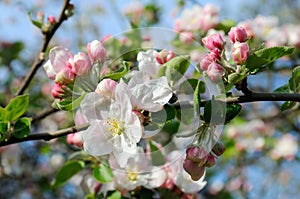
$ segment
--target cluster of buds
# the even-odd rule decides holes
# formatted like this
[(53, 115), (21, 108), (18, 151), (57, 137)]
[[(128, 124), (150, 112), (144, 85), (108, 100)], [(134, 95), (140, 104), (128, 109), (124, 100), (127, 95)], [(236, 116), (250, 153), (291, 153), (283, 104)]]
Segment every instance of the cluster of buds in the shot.
[(51, 91), (52, 97), (60, 99), (65, 98), (72, 94), (72, 87), (77, 76), (82, 76), (88, 74), (94, 64), (104, 63), (106, 55), (106, 51), (99, 40), (95, 40), (87, 44), (87, 54), (83, 52), (80, 52), (74, 55), (67, 49), (60, 47), (55, 47), (50, 50), (49, 56), (49, 60), (44, 64), (44, 68), (49, 78), (55, 80), (55, 84)]
[(228, 35), (233, 43), (233, 47), (232, 49), (231, 56), (236, 65), (240, 65), (245, 63), (249, 55), (249, 47), (247, 42), (246, 42), (248, 38), (246, 30), (242, 27), (232, 27), (228, 34)]
[(202, 38), (202, 41), (205, 47), (211, 52), (203, 56), (202, 60), (200, 62), (200, 68), (201, 70), (206, 71), (206, 73), (212, 81), (216, 81), (220, 79), (221, 79), (224, 74), (224, 70), (222, 66), (219, 63), (221, 58), (221, 54), (224, 49), (224, 45), (225, 43), (221, 35), (219, 34), (213, 34), (209, 36)]
[(209, 168), (215, 165), (216, 157), (220, 156), (224, 153), (225, 149), (225, 147), (219, 142), (217, 142), (214, 146), (212, 150), (209, 152), (204, 148), (199, 146), (191, 146), (186, 149), (186, 159), (184, 160), (183, 167), (186, 172), (191, 176), (192, 180), (196, 181), (198, 180), (204, 175), (205, 171), (205, 167)]
[[(227, 68), (229, 64), (225, 57), (225, 41), (221, 35), (222, 34), (212, 34), (212, 35), (202, 38), (202, 42), (205, 47), (211, 52), (203, 56), (200, 62), (200, 69), (206, 73), (211, 80), (215, 82), (223, 77), (225, 73), (225, 69)], [(241, 27), (232, 27), (228, 34), (229, 37), (233, 44), (231, 52), (231, 57), (233, 61), (236, 65), (241, 65), (245, 63), (250, 53), (248, 43), (247, 44), (248, 37), (247, 33), (245, 29)]]

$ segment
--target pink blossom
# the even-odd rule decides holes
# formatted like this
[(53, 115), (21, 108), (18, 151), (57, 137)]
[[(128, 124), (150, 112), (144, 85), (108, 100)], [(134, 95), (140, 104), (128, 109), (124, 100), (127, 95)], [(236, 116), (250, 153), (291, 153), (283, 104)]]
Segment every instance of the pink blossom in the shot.
[(103, 62), (105, 59), (106, 55), (106, 51), (101, 42), (97, 40), (93, 40), (92, 42), (88, 43), (86, 49), (87, 47), (87, 52), (93, 62)]
[(208, 70), (209, 65), (213, 62), (217, 62), (217, 60), (220, 60), (220, 53), (219, 51), (215, 49), (216, 50), (214, 50), (208, 54), (204, 55), (201, 60), (200, 65), (200, 69), (204, 71)]
[(236, 42), (233, 47), (231, 55), (233, 59), (236, 64), (244, 64), (246, 61), (248, 57), (250, 52), (249, 51), (249, 47), (247, 43), (246, 42), (240, 43), (241, 42)]
[(200, 26), (203, 31), (206, 32), (210, 29), (215, 28), (219, 21), (218, 12), (218, 8), (210, 4), (207, 4), (203, 9), (203, 13), (201, 18), (200, 21)]
[(165, 49), (163, 49), (163, 50), (159, 52), (160, 53), (154, 52), (154, 53), (156, 60), (159, 64), (163, 64), (167, 62), (173, 58), (174, 56), (174, 52), (171, 50), (169, 51)]
[(208, 67), (207, 71), (206, 72), (210, 79), (215, 82), (216, 81), (222, 78), (222, 77), (224, 73), (224, 68), (223, 70), (222, 66), (215, 62), (212, 62)]
[(209, 168), (215, 165), (215, 158), (213, 154), (211, 153), (209, 153), (207, 159), (207, 160), (204, 166), (206, 167), (210, 167)]
[(242, 27), (232, 27), (229, 32), (228, 35), (233, 43), (238, 42), (245, 42), (247, 39), (247, 34), (246, 30)]
[(72, 67), (72, 72), (77, 75), (82, 75), (87, 74), (90, 69), (91, 69), (92, 65), (90, 58), (88, 55), (82, 52), (79, 52), (79, 53), (75, 55), (73, 59), (69, 59), (69, 61)]
[(104, 43), (113, 36), (109, 35), (111, 34), (106, 34), (108, 35), (104, 35), (101, 40), (102, 43)]
[(48, 15), (48, 22), (51, 24), (55, 24), (56, 22), (56, 20), (54, 16), (50, 15), (49, 17)]
[(79, 136), (75, 133), (71, 134), (68, 134), (66, 140), (67, 143), (71, 145), (76, 145), (78, 147), (82, 147), (83, 145), (83, 141), (82, 141), (80, 136)]
[(224, 42), (222, 36), (219, 34), (212, 34), (212, 35), (202, 38), (202, 41), (204, 45), (207, 49), (211, 50), (211, 51), (215, 49), (222, 50), (223, 48)]
[(105, 96), (109, 97), (113, 97), (114, 95), (114, 91), (116, 87), (119, 84), (115, 81), (110, 79), (103, 79), (98, 85), (95, 92), (98, 93), (99, 93)]
[(75, 74), (73, 73), (69, 67), (65, 67), (63, 70), (56, 74), (55, 81), (57, 83), (61, 85), (64, 84), (72, 83), (73, 82), (75, 78)]
[(65, 85), (61, 85), (56, 83), (51, 90), (51, 93), (54, 98), (58, 98), (61, 99), (65, 93), (66, 89), (66, 86)]
[(193, 162), (196, 162), (197, 164), (202, 166), (207, 161), (208, 153), (205, 149), (197, 146), (193, 146), (186, 149), (186, 159), (187, 159)]
[(192, 44), (194, 40), (194, 36), (192, 32), (183, 32), (179, 34), (179, 37), (180, 41), (186, 44)]

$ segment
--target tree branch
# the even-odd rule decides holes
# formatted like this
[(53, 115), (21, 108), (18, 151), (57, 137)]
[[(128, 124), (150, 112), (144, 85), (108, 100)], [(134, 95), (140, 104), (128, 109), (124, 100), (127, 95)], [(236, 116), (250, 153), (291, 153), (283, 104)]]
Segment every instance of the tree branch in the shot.
[(40, 133), (36, 134), (31, 134), (26, 137), (19, 139), (14, 137), (10, 137), (9, 139), (5, 141), (5, 140), (0, 142), (0, 147), (12, 144), (29, 141), (40, 140), (48, 141), (53, 139), (61, 137), (69, 134), (74, 133), (85, 130), (86, 129), (89, 127), (89, 124), (84, 124), (86, 125), (79, 126), (75, 126), (68, 128), (60, 130), (53, 132)]
[(33, 117), (31, 123), (34, 123), (42, 119), (43, 119), (49, 115), (50, 115), (59, 111), (58, 109), (51, 108), (49, 109), (48, 109)]
[(37, 71), (42, 65), (45, 60), (45, 53), (47, 49), (49, 43), (54, 34), (58, 28), (59, 28), (63, 21), (68, 19), (68, 18), (65, 14), (66, 9), (70, 6), (69, 5), (70, 0), (65, 0), (59, 17), (57, 23), (54, 24), (52, 28), (48, 31), (43, 33), (44, 35), (44, 41), (42, 46), (39, 52), (39, 55), (35, 60), (30, 70), (24, 80), (23, 83), (20, 88), (17, 92), (16, 95), (22, 95), (29, 85), (30, 83)]

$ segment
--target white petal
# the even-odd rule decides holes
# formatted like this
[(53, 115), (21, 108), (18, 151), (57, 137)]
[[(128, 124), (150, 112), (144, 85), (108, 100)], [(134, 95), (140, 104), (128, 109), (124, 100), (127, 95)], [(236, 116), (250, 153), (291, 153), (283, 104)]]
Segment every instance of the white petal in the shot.
[(104, 132), (107, 128), (103, 125), (103, 121), (92, 121), (90, 127), (86, 130), (81, 132), (81, 136), (83, 140), (84, 145), (83, 146), (85, 151), (89, 154), (95, 156), (99, 156), (107, 154), (109, 154), (113, 149), (112, 143)]
[(73, 55), (68, 49), (58, 46), (53, 48), (52, 48), (49, 53), (49, 60), (50, 60), (55, 72), (57, 73), (61, 71), (66, 65), (66, 63), (68, 60), (68, 59), (73, 57)]
[(43, 66), (43, 67), (45, 70), (47, 74), (47, 75), (49, 78), (54, 80), (57, 73), (55, 71), (53, 66), (52, 65), (50, 60), (48, 60)]
[(109, 110), (111, 103), (111, 99), (102, 95), (98, 93), (93, 92), (87, 94), (81, 103), (80, 107), (83, 115), (85, 116), (88, 121), (99, 120), (107, 119)]

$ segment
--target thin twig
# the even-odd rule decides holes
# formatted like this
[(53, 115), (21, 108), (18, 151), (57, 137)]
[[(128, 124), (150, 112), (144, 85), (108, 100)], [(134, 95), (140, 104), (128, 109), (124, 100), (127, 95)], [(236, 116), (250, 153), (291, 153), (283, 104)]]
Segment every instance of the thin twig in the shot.
[(44, 35), (44, 41), (41, 48), (39, 52), (39, 55), (35, 60), (30, 70), (24, 80), (23, 83), (20, 88), (17, 92), (16, 95), (22, 95), (29, 85), (37, 71), (42, 65), (45, 60), (45, 53), (47, 49), (49, 43), (51, 39), (56, 31), (60, 26), (64, 20), (66, 20), (69, 18), (65, 15), (65, 11), (69, 6), (69, 4), (70, 0), (65, 0), (59, 17), (57, 23), (54, 24), (52, 28), (48, 31), (43, 33)]
[(85, 130), (86, 129), (89, 127), (89, 124), (84, 124), (86, 125), (79, 126), (75, 126), (60, 130), (53, 132), (40, 133), (36, 134), (31, 134), (26, 137), (19, 139), (14, 137), (10, 137), (8, 140), (0, 142), (0, 147), (5, 146), (12, 144), (29, 141), (40, 140), (48, 141), (53, 139), (61, 137), (69, 134), (74, 133)]
[(48, 116), (59, 111), (58, 109), (57, 109), (52, 108), (48, 109), (33, 117), (31, 123), (34, 123), (42, 119), (43, 119)]

